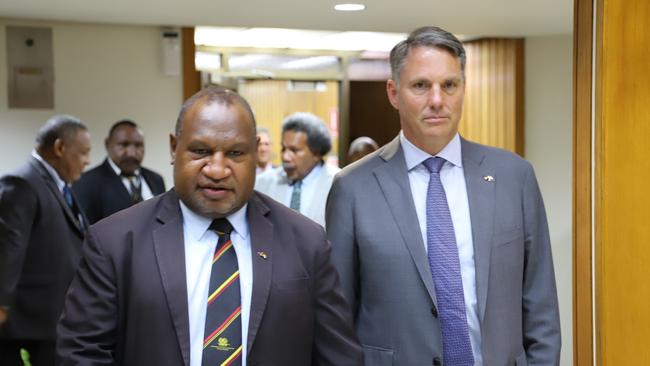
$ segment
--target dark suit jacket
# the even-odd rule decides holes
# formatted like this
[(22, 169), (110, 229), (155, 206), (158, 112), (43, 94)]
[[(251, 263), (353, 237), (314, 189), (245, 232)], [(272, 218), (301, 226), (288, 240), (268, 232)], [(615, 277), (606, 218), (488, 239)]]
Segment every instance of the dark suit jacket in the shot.
[[(115, 172), (110, 165), (107, 157), (102, 164), (84, 173), (80, 179), (73, 185), (73, 189), (79, 199), (80, 203), (85, 214), (91, 224), (92, 224), (116, 212), (129, 207), (133, 204), (130, 194), (122, 182), (121, 178)], [(163, 193), (165, 189), (163, 178), (158, 174), (141, 166), (140, 170), (142, 176), (151, 190), (154, 196)]]
[(13, 339), (53, 340), (55, 336), (56, 324), (63, 306), (65, 293), (71, 281), (81, 256), (81, 246), (84, 234), (77, 220), (61, 194), (53, 178), (39, 161), (31, 157), (28, 162), (14, 172), (0, 178), (0, 305), (9, 306), (9, 316), (7, 321), (0, 329), (0, 339)]
[[(84, 248), (84, 259), (69, 291), (63, 315), (58, 328), (58, 355), (64, 365), (116, 364), (121, 365), (189, 365), (190, 346), (182, 213), (175, 190), (171, 191), (123, 211), (91, 227)], [(247, 211), (253, 257), (253, 285), (248, 337), (248, 365), (268, 365), (287, 366), (324, 365), (341, 366), (362, 364), (362, 354), (354, 334), (350, 309), (339, 288), (338, 276), (330, 261), (330, 247), (322, 227), (263, 195), (254, 193), (249, 201)], [(265, 252), (268, 258), (264, 259), (257, 252)]]

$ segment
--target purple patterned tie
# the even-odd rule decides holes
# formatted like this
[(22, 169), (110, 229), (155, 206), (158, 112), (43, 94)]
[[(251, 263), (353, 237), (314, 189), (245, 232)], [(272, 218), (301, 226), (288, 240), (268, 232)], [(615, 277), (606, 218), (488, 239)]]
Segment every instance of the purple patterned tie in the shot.
[(436, 293), (439, 318), (441, 328), (443, 345), (443, 365), (448, 366), (473, 366), (474, 362), (468, 328), (460, 269), (458, 249), (456, 243), (454, 229), (444, 189), (441, 182), (439, 172), (445, 161), (442, 157), (432, 157), (423, 162), (430, 174), (430, 178), (427, 193), (427, 207), (426, 211), (428, 258)]

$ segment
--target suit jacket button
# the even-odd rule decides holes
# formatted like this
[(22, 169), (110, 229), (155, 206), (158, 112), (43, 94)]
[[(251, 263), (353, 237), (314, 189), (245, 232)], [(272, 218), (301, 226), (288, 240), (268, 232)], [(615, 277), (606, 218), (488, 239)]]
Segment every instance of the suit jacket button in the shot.
[(436, 318), (438, 318), (438, 313), (436, 307), (432, 307), (431, 310), (432, 315)]
[(441, 366), (442, 364), (439, 358), (438, 357), (434, 357), (433, 362), (433, 366)]

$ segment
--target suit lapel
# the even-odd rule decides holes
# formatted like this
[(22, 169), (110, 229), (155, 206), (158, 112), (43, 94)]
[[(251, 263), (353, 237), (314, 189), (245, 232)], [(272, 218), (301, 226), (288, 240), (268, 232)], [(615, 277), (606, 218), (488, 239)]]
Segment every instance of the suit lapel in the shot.
[(273, 233), (274, 229), (273, 224), (264, 216), (269, 212), (269, 208), (261, 202), (255, 192), (249, 201), (247, 209), (247, 216), (249, 224), (253, 275), (253, 284), (249, 322), (248, 338), (247, 340), (249, 355), (253, 346), (266, 306), (270, 290), (271, 284), (273, 257), (272, 253), (273, 241)]
[(186, 275), (184, 246), (183, 223), (176, 193), (172, 190), (166, 193), (156, 219), (162, 224), (153, 231), (154, 249), (165, 294), (185, 365), (189, 366), (190, 354), (189, 320), (188, 313)]
[(434, 304), (437, 304), (433, 282), (415, 208), (413, 202), (405, 159), (397, 137), (385, 147), (380, 156), (386, 162), (374, 170), (375, 176), (387, 202), (394, 219), (398, 226), (403, 239), (419, 274)]
[(159, 194), (163, 193), (164, 189), (158, 183), (153, 172), (141, 167), (140, 169), (141, 175), (151, 191), (152, 195), (155, 196)]
[(107, 177), (107, 181), (110, 186), (107, 189), (108, 192), (113, 192), (117, 193), (117, 199), (123, 203), (123, 206), (129, 207), (132, 202), (130, 193), (129, 192), (123, 183), (121, 177), (117, 175), (110, 165), (107, 158), (102, 165), (104, 173)]
[(45, 183), (48, 188), (52, 193), (63, 210), (66, 217), (70, 222), (82, 239), (84, 235), (84, 231), (79, 222), (79, 218), (76, 218), (70, 207), (65, 200), (54, 179), (43, 165), (36, 159), (32, 157), (31, 163), (34, 168), (38, 171)]
[(478, 149), (476, 145), (461, 139), (463, 166), (469, 203), (476, 273), (475, 275), (476, 281), (479, 318), (482, 322), (485, 313), (490, 267), (491, 245), (493, 233), (493, 226), (495, 207), (495, 187), (498, 181), (489, 181), (484, 178), (490, 176), (495, 177), (495, 173), (483, 164), (485, 156), (483, 152)]

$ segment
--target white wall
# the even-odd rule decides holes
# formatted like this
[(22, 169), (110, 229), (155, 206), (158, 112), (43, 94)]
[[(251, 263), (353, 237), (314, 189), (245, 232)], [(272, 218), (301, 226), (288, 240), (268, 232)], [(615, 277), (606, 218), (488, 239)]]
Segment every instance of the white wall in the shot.
[(549, 222), (558, 292), (562, 330), (562, 358), (561, 365), (572, 365), (573, 352), (572, 311), (572, 127), (572, 35), (567, 35), (527, 38), (525, 46), (525, 85), (525, 148), (526, 158), (534, 165), (545, 203)]
[[(178, 76), (165, 76), (161, 70), (161, 43), (160, 28), (147, 26), (93, 25), (74, 23), (48, 23), (11, 20), (0, 20), (0, 157), (0, 176), (25, 161), (32, 148), (35, 134), (47, 118), (54, 114), (65, 113), (77, 116), (89, 126), (92, 139), (91, 167), (100, 163), (105, 157), (104, 140), (110, 126), (116, 121), (123, 118), (131, 118), (141, 126), (145, 134), (146, 151), (144, 165), (162, 174), (168, 187), (172, 185), (172, 178), (167, 135), (172, 131), (178, 111), (182, 102), (182, 78)], [(52, 28), (53, 37), (55, 82), (55, 110), (43, 110), (7, 109), (7, 66), (5, 30), (7, 25), (44, 26)]]

